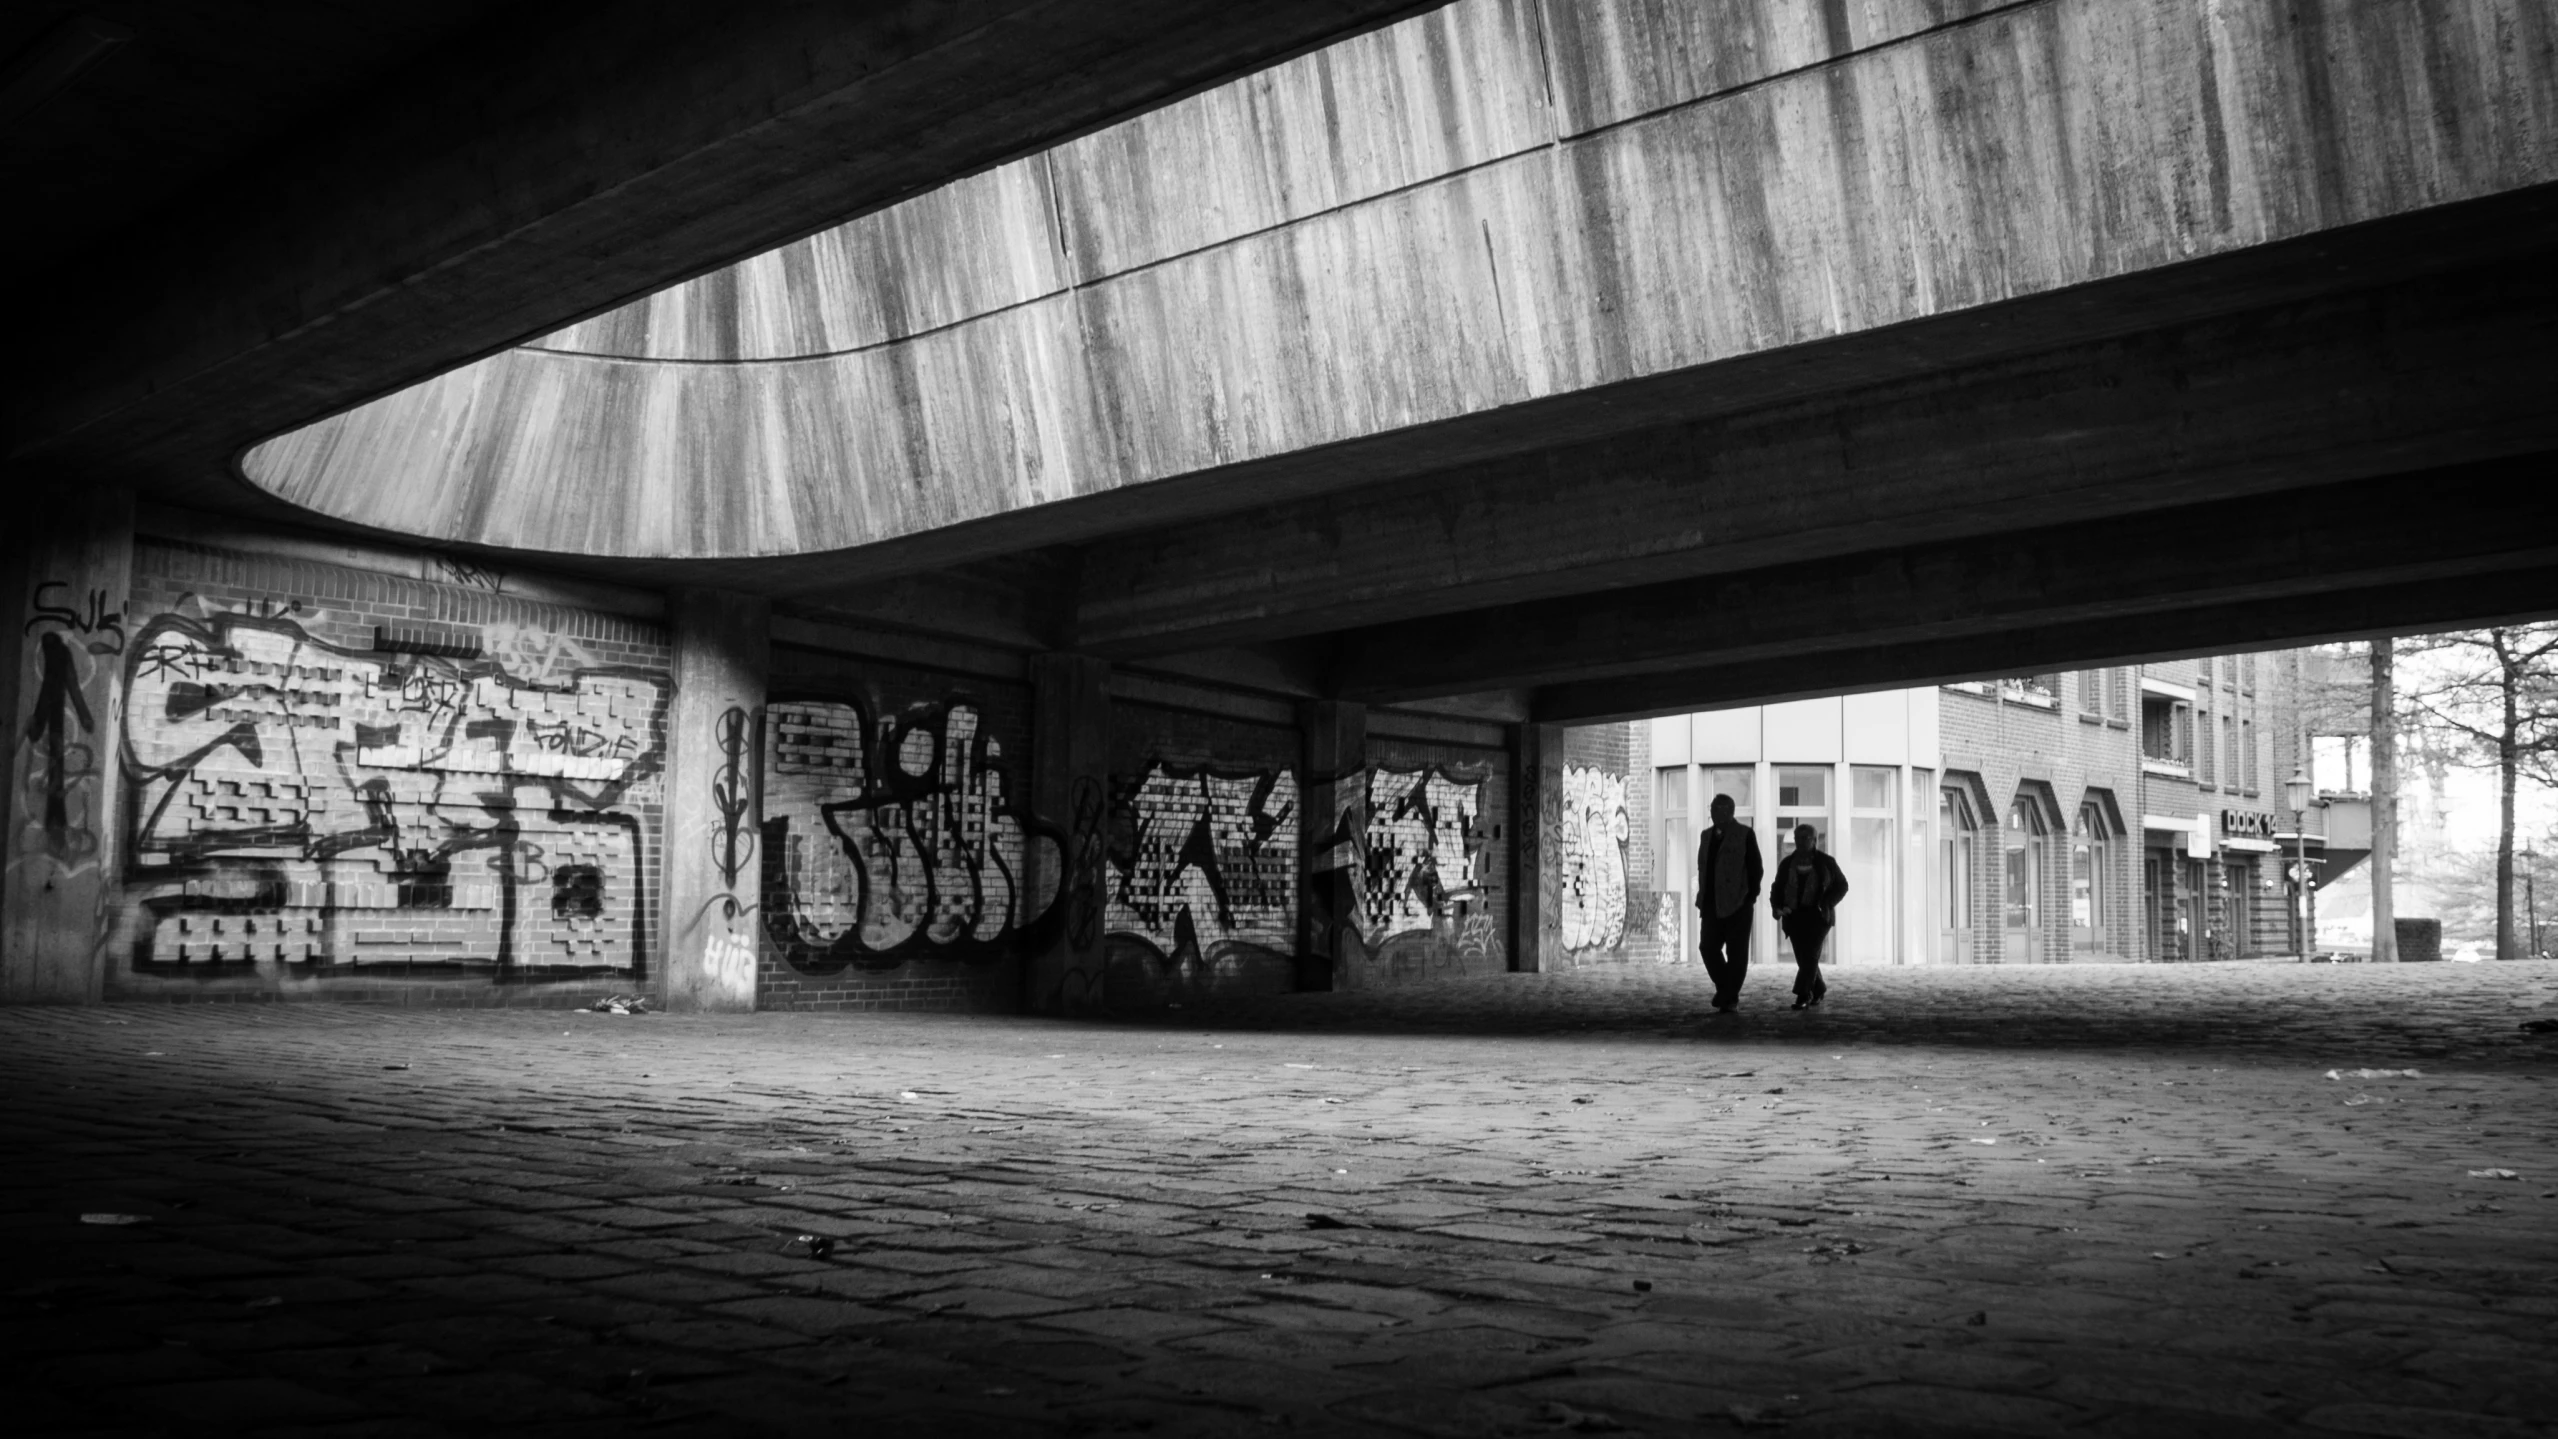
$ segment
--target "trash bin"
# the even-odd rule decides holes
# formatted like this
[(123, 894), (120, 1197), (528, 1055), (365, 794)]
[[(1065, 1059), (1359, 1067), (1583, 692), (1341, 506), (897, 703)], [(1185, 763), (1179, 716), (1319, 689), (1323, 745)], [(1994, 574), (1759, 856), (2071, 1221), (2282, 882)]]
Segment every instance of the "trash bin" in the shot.
[(2438, 962), (2442, 960), (2442, 924), (2437, 918), (2397, 918), (2394, 923), (2399, 962)]

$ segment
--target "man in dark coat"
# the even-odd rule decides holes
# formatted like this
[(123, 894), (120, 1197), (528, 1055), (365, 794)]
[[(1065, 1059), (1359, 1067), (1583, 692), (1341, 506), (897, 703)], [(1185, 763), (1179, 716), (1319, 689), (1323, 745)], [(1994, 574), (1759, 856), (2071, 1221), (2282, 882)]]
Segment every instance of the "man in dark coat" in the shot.
[(1753, 830), (1736, 822), (1734, 801), (1727, 795), (1716, 795), (1711, 804), (1712, 823), (1700, 842), (1697, 863), (1697, 896), (1704, 961), (1715, 988), (1714, 1008), (1727, 1013), (1736, 1009), (1739, 992), (1747, 974), (1753, 906), (1763, 883), (1763, 862)]
[(1818, 848), (1816, 829), (1805, 823), (1795, 829), (1795, 849), (1780, 862), (1771, 894), (1772, 911), (1795, 950), (1798, 972), (1794, 988), (1797, 1010), (1819, 1004), (1827, 991), (1819, 969), (1821, 949), (1834, 923), (1835, 905), (1846, 896), (1850, 887), (1838, 863)]

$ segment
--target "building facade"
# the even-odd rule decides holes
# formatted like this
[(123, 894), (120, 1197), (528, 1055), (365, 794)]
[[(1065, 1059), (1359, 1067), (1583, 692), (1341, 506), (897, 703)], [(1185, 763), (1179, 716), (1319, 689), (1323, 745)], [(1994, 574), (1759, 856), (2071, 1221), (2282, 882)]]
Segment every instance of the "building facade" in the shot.
[[(2295, 653), (2277, 651), (2033, 675), (1669, 716), (1628, 725), (1628, 771), (1650, 773), (1649, 785), (1630, 784), (1629, 891), (1655, 898), (1656, 923), (1628, 958), (1683, 962), (1696, 948), (1693, 855), (1713, 797), (1728, 794), (1772, 861), (1808, 822), (1852, 882), (1828, 957), (1845, 964), (1950, 964), (2214, 960), (2301, 952), (2295, 861), (2317, 862), (2325, 848), (2320, 809), (2288, 813), (2284, 782), (2301, 763)], [(1759, 959), (1785, 959), (1771, 926), (1760, 924), (1753, 945)]]

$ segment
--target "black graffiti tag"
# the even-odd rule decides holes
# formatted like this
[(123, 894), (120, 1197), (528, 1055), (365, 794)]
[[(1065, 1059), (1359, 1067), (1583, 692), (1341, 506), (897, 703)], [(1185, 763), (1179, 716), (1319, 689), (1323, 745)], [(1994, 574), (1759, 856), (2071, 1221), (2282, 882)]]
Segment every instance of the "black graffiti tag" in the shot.
[(746, 709), (731, 705), (720, 715), (715, 732), (720, 761), (712, 782), (712, 803), (718, 818), (712, 838), (714, 860), (725, 888), (725, 917), (734, 920), (741, 910), (734, 891), (755, 848), (755, 838), (745, 822), (754, 801), (746, 782), (746, 761), (753, 725)]

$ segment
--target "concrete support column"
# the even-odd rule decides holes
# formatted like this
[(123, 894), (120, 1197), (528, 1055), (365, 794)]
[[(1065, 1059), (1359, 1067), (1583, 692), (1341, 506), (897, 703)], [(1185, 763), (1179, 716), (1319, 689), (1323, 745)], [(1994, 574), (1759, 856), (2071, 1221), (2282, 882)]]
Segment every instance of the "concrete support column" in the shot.
[(94, 1003), (100, 998), (108, 909), (122, 861), (119, 816), (122, 699), (128, 639), (123, 615), (132, 583), (133, 501), (130, 491), (112, 485), (22, 491), (14, 497), (0, 544), (0, 753), (6, 764), (0, 812), (0, 1003)]
[(2370, 640), (2370, 697), (2369, 702), (2371, 822), (2371, 962), (2391, 963), (2399, 961), (2395, 927), (2394, 874), (2398, 846), (2394, 636), (2383, 634)]
[(755, 1008), (759, 946), (761, 730), (770, 652), (768, 601), (724, 591), (685, 590), (670, 595), (674, 690), (668, 713), (663, 890), (665, 901), (664, 995), (671, 1009), (745, 1012)]
[(1297, 986), (1301, 991), (1362, 988), (1367, 950), (1359, 924), (1364, 885), (1368, 804), (1364, 705), (1324, 700), (1299, 707), (1302, 742), (1300, 838), (1303, 863), (1299, 901), (1301, 935)]
[(1527, 724), (1515, 727), (1512, 748), (1515, 836), (1513, 851), (1514, 898), (1512, 908), (1511, 970), (1532, 973), (1563, 966), (1561, 919), (1562, 855), (1558, 847), (1562, 814), (1563, 726)]
[[(1032, 812), (1064, 830), (1052, 911), (1063, 922), (1036, 926), (1032, 933), (1039, 937), (1025, 963), (1024, 1006), (1035, 1013), (1063, 1016), (1097, 1015), (1103, 1012), (1105, 956), (1103, 943), (1111, 712), (1107, 662), (1079, 654), (1056, 653), (1033, 656)], [(1049, 876), (1029, 875), (1031, 894), (1050, 889)], [(1040, 864), (1040, 849), (1034, 845), (1030, 863)]]

